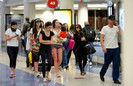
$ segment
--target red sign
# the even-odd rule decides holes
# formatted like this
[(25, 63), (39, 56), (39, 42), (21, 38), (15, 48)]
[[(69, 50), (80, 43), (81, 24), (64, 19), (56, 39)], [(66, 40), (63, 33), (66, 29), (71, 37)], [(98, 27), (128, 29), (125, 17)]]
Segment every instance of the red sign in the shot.
[(56, 8), (58, 4), (57, 0), (47, 0), (47, 4), (49, 8)]
[(82, 0), (79, 1), (82, 2)]

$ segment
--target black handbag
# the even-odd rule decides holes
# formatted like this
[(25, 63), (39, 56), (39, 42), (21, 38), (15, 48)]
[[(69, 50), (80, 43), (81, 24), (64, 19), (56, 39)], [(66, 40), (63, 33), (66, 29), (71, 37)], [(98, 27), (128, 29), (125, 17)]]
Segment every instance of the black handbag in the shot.
[(85, 47), (86, 52), (87, 50), (87, 54), (92, 54), (96, 52), (96, 51), (92, 44), (86, 44)]

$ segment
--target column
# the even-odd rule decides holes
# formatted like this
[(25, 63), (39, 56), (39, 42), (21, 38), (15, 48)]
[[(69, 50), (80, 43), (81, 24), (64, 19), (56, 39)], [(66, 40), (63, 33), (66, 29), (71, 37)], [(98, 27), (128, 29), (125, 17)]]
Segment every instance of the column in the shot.
[(72, 11), (72, 24), (74, 24), (74, 9), (73, 4), (74, 6), (74, 0), (59, 0), (59, 3), (60, 9), (71, 9)]
[(132, 69), (133, 61), (133, 38), (132, 40), (133, 32), (133, 22), (132, 24), (133, 20), (133, 10), (132, 12), (133, 6), (133, 0), (127, 1), (128, 0), (123, 0), (124, 4), (124, 14), (125, 12), (124, 17), (125, 20), (124, 21), (125, 25), (123, 37), (123, 58), (122, 56), (123, 62), (123, 86), (133, 86), (133, 80), (132, 82), (133, 76), (133, 67)]
[(24, 0), (24, 18), (27, 17), (31, 18), (30, 19), (30, 20), (35, 19), (35, 4), (28, 2), (31, 0)]
[(78, 16), (78, 25), (79, 23), (82, 27), (83, 29), (84, 25), (84, 22), (87, 21), (88, 21), (88, 12), (87, 3), (79, 3)]
[(4, 1), (0, 1), (0, 47), (3, 40), (4, 42), (5, 40), (5, 33), (4, 35), (5, 31), (5, 25), (4, 21), (5, 13), (5, 5)]
[(118, 21), (119, 9), (118, 2), (116, 2), (116, 6), (115, 13), (115, 17)]

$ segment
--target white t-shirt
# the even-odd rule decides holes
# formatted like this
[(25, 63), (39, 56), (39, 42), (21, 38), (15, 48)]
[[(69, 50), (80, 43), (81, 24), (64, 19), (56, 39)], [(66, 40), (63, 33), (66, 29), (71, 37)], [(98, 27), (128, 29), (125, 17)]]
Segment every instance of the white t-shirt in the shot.
[[(39, 35), (41, 31), (41, 27), (38, 33), (37, 34), (38, 39), (39, 37)], [(30, 34), (33, 34), (33, 28), (30, 29)], [(34, 39), (34, 34), (33, 37)]]
[[(16, 47), (18, 47), (19, 46), (18, 37), (16, 37), (10, 40), (7, 40), (7, 46)], [(11, 28), (10, 28), (6, 30), (5, 34), (9, 36), (13, 36), (17, 34), (21, 35), (21, 33), (19, 29), (16, 30), (16, 32), (12, 32)]]
[(108, 25), (106, 26), (104, 26), (101, 31), (100, 33), (104, 35), (104, 44), (105, 48), (109, 48), (113, 49), (118, 47), (118, 39), (117, 41), (118, 31), (119, 31), (117, 26), (113, 26), (113, 28), (108, 27)]

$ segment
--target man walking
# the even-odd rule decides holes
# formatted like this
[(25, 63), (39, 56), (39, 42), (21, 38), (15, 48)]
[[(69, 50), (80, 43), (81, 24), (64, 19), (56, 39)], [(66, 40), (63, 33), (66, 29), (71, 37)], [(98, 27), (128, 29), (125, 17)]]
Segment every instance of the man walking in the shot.
[[(107, 70), (110, 63), (113, 62), (113, 71), (112, 75), (114, 83), (116, 84), (120, 84), (122, 83), (118, 80), (119, 76), (119, 72), (120, 60), (120, 53), (117, 40), (118, 33), (121, 34), (122, 32), (122, 31), (119, 25), (118, 26), (118, 22), (115, 20), (115, 16), (114, 15), (110, 15), (108, 18), (108, 25), (104, 26), (101, 31), (101, 35), (100, 40), (101, 44), (104, 54), (104, 63), (100, 73), (100, 78), (103, 82), (104, 80), (104, 76)], [(104, 40), (104, 44), (103, 42)]]

